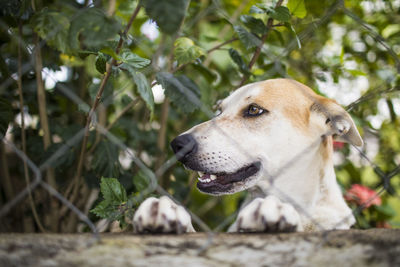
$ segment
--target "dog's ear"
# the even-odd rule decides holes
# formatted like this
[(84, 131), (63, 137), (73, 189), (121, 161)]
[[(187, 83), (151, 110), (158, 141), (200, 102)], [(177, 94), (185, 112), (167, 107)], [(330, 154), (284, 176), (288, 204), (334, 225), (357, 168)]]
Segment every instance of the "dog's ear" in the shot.
[(349, 114), (338, 104), (334, 101), (326, 98), (321, 98), (314, 102), (310, 108), (311, 112), (319, 115), (324, 121), (324, 126), (327, 135), (332, 135), (336, 139), (340, 141), (346, 142), (358, 146), (363, 146), (363, 141), (356, 127), (354, 122)]

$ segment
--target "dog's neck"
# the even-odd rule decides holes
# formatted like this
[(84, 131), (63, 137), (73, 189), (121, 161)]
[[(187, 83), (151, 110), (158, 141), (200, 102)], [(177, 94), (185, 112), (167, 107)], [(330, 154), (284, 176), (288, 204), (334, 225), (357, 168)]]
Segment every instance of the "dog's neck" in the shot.
[[(334, 172), (333, 159), (333, 152), (332, 137), (321, 137), (321, 140), (314, 146), (308, 148), (306, 152), (288, 164), (284, 164), (285, 167), (275, 168), (275, 174), (270, 177), (262, 177), (256, 186), (249, 190), (251, 198), (262, 197), (271, 194), (276, 195), (285, 201), (296, 203), (306, 209), (313, 208), (317, 202), (324, 198), (327, 193), (328, 188), (337, 187), (336, 177)], [(306, 188), (303, 184), (307, 184)]]

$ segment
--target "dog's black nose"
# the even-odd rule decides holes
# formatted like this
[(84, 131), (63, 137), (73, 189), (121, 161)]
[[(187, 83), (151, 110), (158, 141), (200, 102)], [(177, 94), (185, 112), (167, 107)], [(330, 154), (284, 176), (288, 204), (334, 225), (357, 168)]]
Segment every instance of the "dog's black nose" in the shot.
[(196, 141), (192, 135), (188, 134), (184, 134), (177, 137), (171, 142), (171, 146), (176, 156), (179, 161), (183, 162), (187, 159), (189, 155), (194, 154), (197, 150), (198, 146)]

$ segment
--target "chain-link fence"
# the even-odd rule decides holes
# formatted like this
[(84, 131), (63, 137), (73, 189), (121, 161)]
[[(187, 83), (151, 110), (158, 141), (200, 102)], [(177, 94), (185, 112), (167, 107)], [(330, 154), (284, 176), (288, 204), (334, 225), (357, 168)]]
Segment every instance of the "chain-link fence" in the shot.
[[(84, 183), (82, 173), (85, 163), (86, 153), (93, 154), (93, 146), (88, 148), (87, 142), (98, 144), (101, 139), (111, 143), (135, 165), (135, 172), (140, 171), (145, 179), (146, 187), (129, 200), (134, 208), (151, 194), (166, 195), (182, 206), (186, 204), (179, 201), (165, 188), (160, 185), (160, 179), (174, 167), (177, 161), (175, 157), (164, 158), (161, 165), (149, 167), (134, 150), (112, 131), (112, 127), (126, 111), (132, 108), (138, 103), (138, 99), (132, 100), (120, 114), (116, 113), (113, 122), (107, 126), (101, 123), (97, 112), (99, 108), (107, 109), (125, 88), (132, 84), (121, 85), (119, 90), (106, 97), (102, 95), (113, 66), (117, 64), (117, 59), (112, 59), (91, 107), (86, 103), (85, 99), (75, 93), (72, 89), (60, 82), (48, 70), (43, 70), (47, 77), (54, 80), (56, 84), (55, 91), (61, 97), (65, 98), (67, 105), (73, 104), (80, 107), (85, 113), (87, 120), (86, 126), (78, 130), (53, 151), (39, 165), (29, 158), (24, 150), (13, 143), (12, 138), (2, 138), (3, 146), (3, 155), (15, 155), (19, 164), (26, 164), (25, 174), (27, 177), (25, 189), (15, 194), (2, 205), (0, 212), (0, 217), (4, 218), (10, 214), (14, 208), (25, 203), (28, 198), (32, 206), (33, 216), (40, 217), (35, 211), (33, 193), (41, 188), (62, 204), (53, 206), (58, 210), (56, 216), (64, 217), (70, 210), (94, 232), (95, 236), (103, 226), (89, 219), (89, 211), (93, 206), (99, 194), (98, 189), (87, 192), (80, 192), (80, 186)], [(345, 7), (343, 1), (337, 1), (327, 8), (325, 14), (317, 21), (312, 23), (288, 43), (278, 57), (269, 58), (271, 62), (277, 62), (286, 57), (301, 44), (306, 50), (307, 42), (319, 28), (320, 25), (329, 23), (332, 16), (339, 12), (343, 12), (347, 19), (354, 21), (361, 28), (365, 29), (374, 40), (385, 48), (397, 68), (396, 72), (400, 71), (400, 60), (393, 48), (388, 45), (383, 37), (354, 13)], [(362, 148), (355, 147), (350, 149), (357, 152), (381, 179), (375, 195), (353, 210), (353, 215), (358, 215), (361, 211), (382, 194), (388, 190), (398, 198), (397, 192), (391, 188), (391, 180), (400, 173), (399, 165), (389, 171), (383, 171), (379, 164), (370, 159)], [(55, 189), (48, 178), (55, 169), (60, 158), (68, 154), (72, 150), (79, 151), (78, 163), (73, 171), (75, 182), (70, 184), (63, 192)], [(276, 191), (282, 201), (292, 204), (301, 215), (306, 217), (315, 224), (318, 230), (326, 230), (320, 225), (291, 196), (287, 195), (273, 184), (284, 173), (286, 168), (302, 158), (303, 152), (288, 159), (282, 168), (273, 173), (263, 170), (264, 176), (269, 178), (270, 190)], [(35, 49), (46, 49), (46, 41), (37, 42), (38, 48), (25, 43), (21, 37), (14, 33), (12, 38), (17, 38), (22, 50), (29, 52), (30, 61), (22, 64), (19, 69), (20, 73), (3, 81), (0, 86), (1, 91), (13, 84), (15, 80), (29, 72), (35, 64)], [(214, 112), (198, 96), (177, 80), (175, 80), (175, 86), (191, 105), (196, 106), (207, 118), (212, 119)], [(237, 212), (232, 214), (212, 229), (196, 215), (196, 211), (187, 210), (191, 215), (195, 228), (201, 231), (210, 232), (210, 244), (212, 240), (212, 233), (224, 229), (236, 219)], [(347, 106), (349, 113), (359, 105), (364, 104), (378, 96), (394, 93), (400, 89), (396, 86), (389, 88), (384, 84), (372, 90)], [(237, 142), (223, 129), (214, 124), (220, 134), (226, 137), (226, 142), (240, 150), (245, 156), (252, 157), (243, 145)], [(273, 77), (277, 75), (284, 77), (290, 77), (278, 63), (268, 71), (266, 76)], [(211, 6), (195, 17), (191, 22), (193, 24), (200, 20), (215, 8), (219, 8), (216, 0)], [(87, 195), (84, 200), (92, 206), (82, 205), (78, 200), (82, 193)], [(116, 52), (117, 55), (125, 38), (122, 33)], [(260, 45), (258, 53), (265, 52), (269, 49), (266, 45)], [(2, 22), (1, 26), (2, 30), (12, 32), (11, 28)], [(2, 158), (2, 169), (7, 168), (6, 158)], [(3, 181), (10, 181), (14, 177), (3, 177)], [(126, 35), (134, 16), (124, 31)], [(126, 214), (126, 210), (120, 207), (122, 216)], [(215, 205), (213, 199), (205, 204)], [(268, 33), (263, 40), (268, 44)], [(217, 49), (230, 43), (226, 42), (220, 46), (216, 46)], [(170, 74), (178, 70), (170, 68)], [(320, 139), (311, 145), (319, 145)], [(189, 186), (195, 186), (193, 178)], [(89, 137), (95, 132), (96, 139)], [(44, 218), (35, 218), (38, 222)], [(187, 188), (188, 193), (193, 189)], [(22, 114), (22, 121), (26, 117)], [(28, 177), (33, 174), (32, 180)], [(282, 0), (277, 2), (282, 5)], [(79, 209), (75, 203), (79, 203)]]

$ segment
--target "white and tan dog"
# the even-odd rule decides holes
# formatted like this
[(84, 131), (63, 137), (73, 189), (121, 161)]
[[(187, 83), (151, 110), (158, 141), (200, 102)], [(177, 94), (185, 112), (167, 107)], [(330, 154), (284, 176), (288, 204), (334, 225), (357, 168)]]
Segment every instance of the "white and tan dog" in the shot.
[[(351, 211), (345, 202), (335, 176), (332, 156), (333, 152), (333, 137), (361, 147), (363, 142), (352, 119), (346, 111), (334, 101), (318, 95), (305, 85), (290, 79), (274, 79), (247, 85), (238, 89), (219, 104), (220, 112), (215, 118), (196, 126), (174, 139), (171, 145), (177, 157), (186, 167), (199, 173), (197, 186), (200, 191), (214, 195), (230, 194), (244, 190), (250, 190), (249, 198), (240, 210), (236, 222), (230, 227), (230, 231), (258, 232), (305, 231), (336, 229), (348, 229), (355, 221)], [(174, 232), (178, 233), (194, 231), (189, 214), (184, 209), (166, 197), (148, 198), (140, 206), (134, 216), (134, 226), (137, 232)]]

